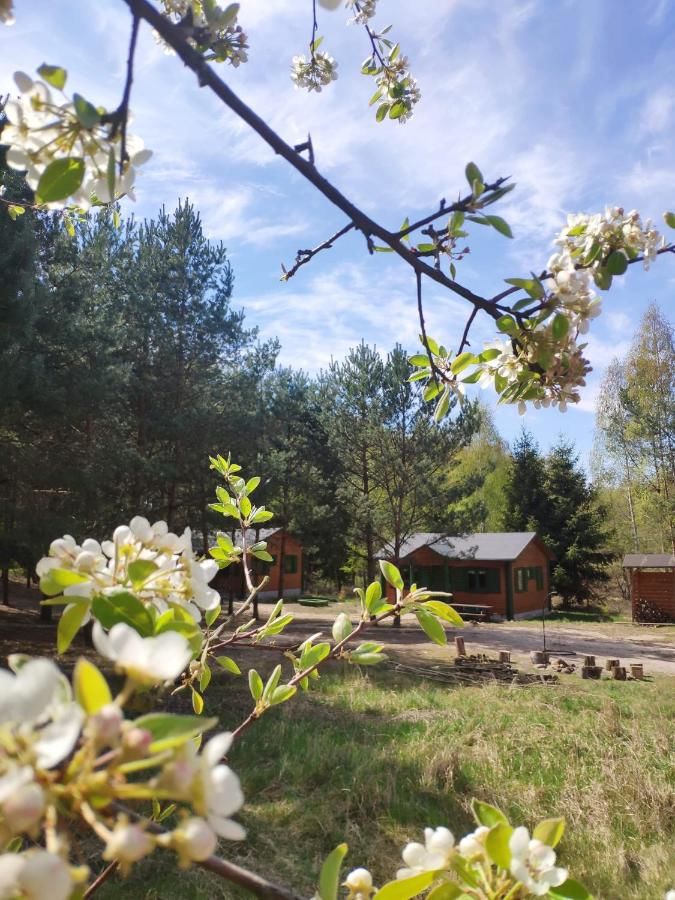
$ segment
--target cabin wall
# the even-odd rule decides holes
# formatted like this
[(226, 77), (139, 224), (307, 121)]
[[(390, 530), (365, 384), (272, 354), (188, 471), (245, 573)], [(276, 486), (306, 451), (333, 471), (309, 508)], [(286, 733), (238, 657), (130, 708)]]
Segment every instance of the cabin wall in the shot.
[[(526, 618), (540, 613), (547, 605), (547, 597), (550, 591), (549, 558), (536, 541), (532, 541), (512, 563), (513, 579), (513, 606), (514, 618)], [(536, 578), (526, 577), (526, 591), (518, 591), (518, 569), (541, 568), (541, 587), (537, 583)]]

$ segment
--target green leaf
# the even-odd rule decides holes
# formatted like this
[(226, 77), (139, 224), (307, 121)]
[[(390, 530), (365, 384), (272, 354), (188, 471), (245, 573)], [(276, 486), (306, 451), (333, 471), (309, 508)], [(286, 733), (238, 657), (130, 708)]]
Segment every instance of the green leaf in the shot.
[(272, 563), (274, 562), (274, 558), (268, 551), (264, 550), (257, 551), (253, 551), (252, 554), (255, 558), (265, 562)]
[(483, 184), (483, 177), (481, 172), (475, 163), (471, 162), (466, 165), (465, 171), (466, 177), (469, 185), (473, 191), (474, 183), (477, 181)]
[(503, 869), (508, 870), (511, 862), (511, 852), (509, 843), (513, 830), (512, 826), (506, 823), (500, 822), (491, 827), (486, 837), (486, 849), (493, 862)]
[(57, 650), (59, 654), (65, 653), (82, 625), (85, 618), (89, 610), (89, 605), (85, 602), (83, 603), (74, 603), (70, 606), (66, 608), (60, 616), (57, 628)]
[(332, 635), (335, 642), (338, 643), (346, 639), (353, 632), (353, 626), (348, 616), (344, 613), (339, 613), (334, 622), (332, 628)]
[(113, 700), (112, 695), (107, 682), (100, 670), (91, 662), (84, 658), (80, 658), (76, 664), (73, 675), (73, 684), (75, 699), (88, 715), (93, 715)]
[(258, 476), (253, 476), (246, 484), (245, 490), (247, 495), (250, 495), (259, 485), (262, 479)]
[(446, 385), (436, 405), (434, 412), (434, 420), (439, 423), (448, 413), (450, 406), (450, 389)]
[(428, 243), (422, 243), (418, 244), (416, 248), (419, 252), (423, 253), (427, 253), (432, 252), (436, 250), (436, 244), (426, 242)]
[(157, 564), (150, 560), (138, 559), (128, 564), (127, 572), (134, 588), (140, 587), (150, 575), (154, 574), (159, 568)]
[(389, 104), (385, 103), (379, 106), (376, 113), (376, 121), (379, 122), (383, 121), (386, 116), (389, 109)]
[(76, 115), (83, 128), (87, 129), (91, 129), (100, 123), (101, 116), (96, 108), (88, 101), (78, 93), (73, 93), (73, 102)]
[(579, 882), (573, 879), (567, 879), (562, 885), (549, 888), (549, 897), (557, 898), (557, 900), (593, 900), (593, 897), (587, 889)]
[(379, 603), (382, 597), (382, 587), (380, 581), (375, 581), (368, 586), (365, 592), (365, 607), (368, 612), (371, 612), (373, 607), (378, 603)]
[(539, 279), (534, 278), (530, 279), (512, 278), (507, 278), (504, 282), (523, 289), (534, 299), (540, 299), (544, 297), (545, 293), (545, 288)]
[(134, 628), (141, 636), (146, 637), (154, 634), (154, 623), (151, 615), (142, 602), (132, 594), (127, 592), (119, 592), (109, 595), (98, 595), (94, 597), (92, 604), (92, 612), (95, 618), (108, 630), (119, 622), (124, 622)]
[(63, 200), (75, 193), (81, 186), (85, 171), (85, 164), (83, 158), (69, 157), (52, 161), (45, 169), (40, 177), (36, 191), (36, 199), (38, 203), (49, 203)]
[(279, 663), (272, 672), (265, 685), (263, 693), (263, 700), (267, 701), (278, 685), (281, 675), (281, 666)]
[(207, 626), (211, 627), (215, 621), (219, 618), (223, 607), (219, 604), (214, 608), (205, 612), (204, 616)]
[(615, 251), (610, 254), (605, 263), (607, 270), (613, 275), (621, 275), (625, 273), (628, 267), (628, 261), (624, 253), (620, 251)]
[(565, 827), (565, 820), (562, 818), (547, 818), (538, 823), (533, 832), (532, 837), (551, 847), (556, 847), (560, 841), (564, 833)]
[(203, 712), (204, 706), (204, 702), (203, 698), (199, 692), (192, 687), (192, 705), (195, 713), (199, 715)]
[(553, 337), (556, 341), (560, 341), (565, 338), (569, 331), (569, 325), (570, 327), (569, 319), (562, 313), (557, 313), (554, 317), (552, 323), (552, 333)]
[(383, 653), (369, 652), (360, 652), (356, 650), (351, 652), (349, 659), (350, 662), (359, 665), (367, 666), (380, 664), (388, 659), (387, 655)]
[(518, 332), (518, 326), (514, 318), (507, 315), (502, 315), (496, 322), (498, 330), (507, 334), (512, 335)]
[(386, 581), (395, 588), (402, 591), (404, 587), (403, 579), (399, 570), (393, 563), (385, 560), (380, 560), (379, 564), (381, 572)]
[(451, 371), (453, 374), (457, 374), (464, 370), (468, 366), (476, 361), (474, 354), (468, 351), (465, 351), (457, 356), (451, 365)]
[(436, 644), (443, 646), (447, 643), (447, 637), (444, 629), (442, 625), (434, 615), (422, 608), (415, 609), (415, 614), (420, 625), (427, 636)]
[(459, 900), (464, 897), (469, 897), (459, 885), (453, 882), (446, 881), (435, 887), (427, 895), (426, 900)]
[(258, 673), (255, 669), (250, 669), (248, 675), (250, 693), (255, 701), (257, 702), (262, 696), (264, 689), (263, 681)]
[(503, 235), (509, 238), (513, 238), (513, 233), (508, 223), (502, 218), (498, 216), (490, 215), (485, 217), (493, 228)]
[(308, 647), (304, 649), (301, 655), (300, 662), (302, 669), (306, 669), (314, 667), (329, 655), (331, 651), (330, 643), (322, 642), (313, 647)]
[(601, 267), (593, 270), (593, 276), (595, 284), (602, 290), (607, 290), (611, 287), (612, 281), (612, 274), (605, 268)]
[(382, 95), (382, 91), (378, 89), (373, 95), (370, 100), (369, 102), (369, 106), (370, 106), (374, 105), (377, 101), (381, 99)]
[(231, 673), (236, 675), (240, 675), (241, 671), (238, 665), (234, 660), (227, 656), (223, 655), (216, 658), (216, 662), (223, 668), (227, 671)]
[(500, 356), (502, 351), (497, 348), (488, 348), (480, 353), (477, 358), (477, 362), (489, 362), (495, 359)]
[(208, 730), (218, 723), (218, 718), (205, 719), (190, 715), (183, 715), (167, 713), (149, 713), (138, 718), (134, 721), (133, 726), (149, 731), (152, 736), (153, 740), (149, 747), (150, 753), (156, 753), (179, 746)]
[(434, 615), (455, 626), (463, 627), (465, 623), (457, 611), (450, 605), (441, 601), (430, 600), (423, 603), (424, 608)]
[(429, 366), (429, 357), (425, 354), (416, 354), (408, 358), (409, 363), (413, 366), (418, 367), (425, 367)]
[(202, 693), (205, 692), (209, 685), (212, 677), (212, 672), (210, 668), (207, 664), (204, 664), (202, 672), (199, 683), (199, 689)]
[(406, 104), (399, 100), (391, 105), (388, 114), (390, 119), (398, 119), (405, 113), (406, 109)]
[(424, 389), (423, 394), (423, 398), (425, 402), (428, 402), (436, 397), (440, 393), (442, 388), (438, 382), (434, 380), (428, 383)]
[(408, 900), (416, 896), (432, 883), (436, 876), (436, 872), (428, 871), (406, 879), (400, 879), (387, 883), (375, 893), (373, 900)]
[(665, 212), (663, 216), (665, 223), (671, 228), (675, 228), (675, 213), (671, 212)]
[(288, 700), (293, 696), (294, 696), (297, 690), (295, 686), (286, 684), (287, 685), (281, 685), (275, 688), (268, 700), (270, 706), (278, 705)]
[(252, 510), (252, 506), (251, 502), (248, 497), (242, 496), (239, 501), (239, 506), (241, 514), (243, 518), (247, 518), (250, 514)]
[(37, 70), (37, 72), (43, 80), (56, 89), (62, 90), (65, 86), (67, 78), (67, 71), (61, 67), (48, 65), (44, 62)]
[(471, 807), (474, 817), (479, 825), (490, 828), (498, 824), (509, 824), (505, 815), (497, 808), (474, 798), (471, 803)]
[(40, 580), (40, 589), (42, 593), (48, 596), (52, 596), (62, 593), (63, 589), (67, 587), (87, 581), (87, 576), (81, 574), (73, 570), (67, 569), (54, 568), (49, 570)]
[(319, 878), (319, 889), (318, 893), (321, 900), (337, 900), (340, 880), (340, 873), (343, 861), (348, 851), (348, 846), (345, 842), (337, 846), (327, 857), (322, 866)]

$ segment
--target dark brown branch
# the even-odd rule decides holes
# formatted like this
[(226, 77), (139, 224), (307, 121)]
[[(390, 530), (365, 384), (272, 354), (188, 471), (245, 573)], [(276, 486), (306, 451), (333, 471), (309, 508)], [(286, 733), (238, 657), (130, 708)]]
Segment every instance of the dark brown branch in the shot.
[[(426, 350), (428, 356), (433, 377), (436, 383), (441, 382), (445, 380), (442, 374), (436, 365), (427, 337), (423, 308), (422, 293), (422, 280), (421, 273), (417, 272), (416, 275), (417, 299), (417, 306), (420, 325), (422, 342)], [(473, 310), (475, 315), (476, 309)]]
[(471, 327), (478, 311), (477, 308), (474, 308), (466, 324), (463, 334), (462, 339), (457, 352), (457, 357), (461, 354), (464, 348), (468, 343), (468, 338)]
[(108, 864), (91, 884), (83, 895), (85, 899), (91, 897), (111, 876), (119, 867), (119, 863), (115, 860)]
[[(208, 871), (234, 884), (241, 886), (263, 900), (300, 900), (299, 896), (294, 894), (291, 890), (268, 881), (257, 874), (216, 856), (211, 856), (204, 860), (195, 864)], [(144, 828), (149, 832), (156, 835), (167, 834), (166, 830), (160, 825), (141, 816), (131, 809), (115, 801), (111, 806), (117, 811), (125, 814), (132, 820), (143, 824)]]
[(129, 115), (129, 104), (133, 79), (133, 72), (135, 52), (140, 21), (138, 16), (133, 16), (127, 63), (125, 86), (121, 104), (118, 111), (122, 117), (121, 126), (120, 174), (123, 174), (124, 165), (128, 157), (126, 147), (128, 117)]
[(356, 228), (364, 233), (368, 239), (376, 237), (393, 250), (417, 272), (423, 274), (483, 310), (495, 320), (500, 314), (488, 300), (476, 294), (440, 271), (427, 264), (401, 242), (399, 237), (372, 219), (357, 207), (288, 144), (259, 116), (238, 97), (213, 70), (196, 50), (187, 41), (181, 31), (146, 0), (124, 0), (132, 13), (148, 22), (173, 49), (186, 66), (196, 75), (200, 86), (207, 87), (241, 119), (253, 129), (276, 153), (282, 157), (321, 193), (327, 199), (344, 212)]
[(281, 280), (287, 281), (296, 274), (297, 270), (310, 261), (316, 255), (323, 250), (332, 248), (334, 242), (355, 228), (354, 224), (351, 222), (345, 226), (329, 238), (313, 249), (303, 250), (298, 250), (295, 262), (291, 268), (287, 270), (282, 264), (283, 275)]

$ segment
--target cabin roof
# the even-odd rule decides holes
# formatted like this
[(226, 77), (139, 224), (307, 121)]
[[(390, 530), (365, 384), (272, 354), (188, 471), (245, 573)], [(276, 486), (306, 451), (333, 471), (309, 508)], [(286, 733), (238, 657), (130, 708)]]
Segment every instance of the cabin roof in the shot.
[(644, 568), (675, 568), (675, 554), (660, 553), (654, 554), (641, 554), (625, 554), (623, 561), (623, 568), (639, 569)]
[[(401, 547), (399, 558), (403, 560), (422, 547), (428, 547), (440, 555), (450, 559), (470, 559), (478, 561), (514, 561), (532, 541), (538, 538), (535, 532), (488, 532), (457, 536), (452, 536), (442, 533), (419, 532), (410, 536)], [(392, 556), (392, 548), (389, 544), (381, 550), (377, 557), (386, 558)]]

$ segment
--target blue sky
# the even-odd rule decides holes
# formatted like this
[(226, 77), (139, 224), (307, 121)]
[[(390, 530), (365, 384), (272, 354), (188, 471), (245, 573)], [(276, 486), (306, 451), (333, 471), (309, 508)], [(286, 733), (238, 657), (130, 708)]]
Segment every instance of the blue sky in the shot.
[[(394, 229), (407, 216), (421, 216), (465, 189), (464, 165), (474, 159), (488, 179), (511, 174), (519, 187), (497, 211), (511, 223), (515, 237), (512, 242), (475, 225), (470, 256), (461, 264), (457, 278), (479, 293), (496, 294), (506, 277), (523, 276), (546, 264), (553, 236), (568, 212), (602, 210), (607, 203), (636, 209), (660, 222), (662, 210), (675, 208), (675, 0), (430, 0), (414, 5), (404, 0), (379, 0), (376, 24), (391, 24), (422, 90), (422, 99), (411, 122), (376, 124), (367, 103), (375, 87), (358, 69), (368, 50), (364, 32), (346, 24), (346, 10), (321, 14), (322, 47), (339, 60), (339, 79), (318, 95), (296, 90), (288, 77), (291, 56), (306, 51), (311, 25), (311, 0), (243, 0), (240, 18), (251, 45), (248, 65), (219, 68), (230, 85), (291, 144), (312, 135), (318, 169), (371, 215)], [(189, 195), (201, 211), (208, 236), (226, 243), (236, 272), (235, 300), (265, 337), (278, 335), (282, 344), (280, 362), (314, 372), (364, 338), (386, 352), (397, 340), (414, 351), (418, 330), (412, 272), (387, 254), (367, 255), (362, 237), (350, 236), (303, 268), (289, 284), (279, 280), (281, 262), (291, 263), (298, 248), (313, 246), (342, 226), (346, 220), (204, 89), (176, 59), (162, 54), (146, 27), (141, 32), (132, 104), (132, 128), (156, 154), (138, 179), (138, 203), (124, 205), (142, 218)], [(15, 0), (17, 25), (0, 30), (0, 95), (12, 89), (11, 74), (17, 67), (31, 74), (43, 61), (69, 69), (69, 88), (113, 109), (123, 84), (129, 25), (127, 9), (122, 0)], [(614, 355), (625, 353), (644, 307), (655, 299), (672, 318), (675, 260), (661, 258), (647, 274), (633, 266), (604, 298), (602, 317), (593, 323), (588, 350), (594, 369), (579, 406), (563, 415), (556, 411), (531, 411), (521, 418), (513, 407), (496, 408), (496, 423), (510, 441), (525, 423), (546, 449), (562, 432), (573, 439), (586, 460), (593, 440), (595, 398), (604, 369)], [(429, 286), (425, 291), (428, 332), (449, 346), (458, 343), (469, 310), (461, 300)], [(489, 321), (476, 320), (474, 347), (493, 336)]]

